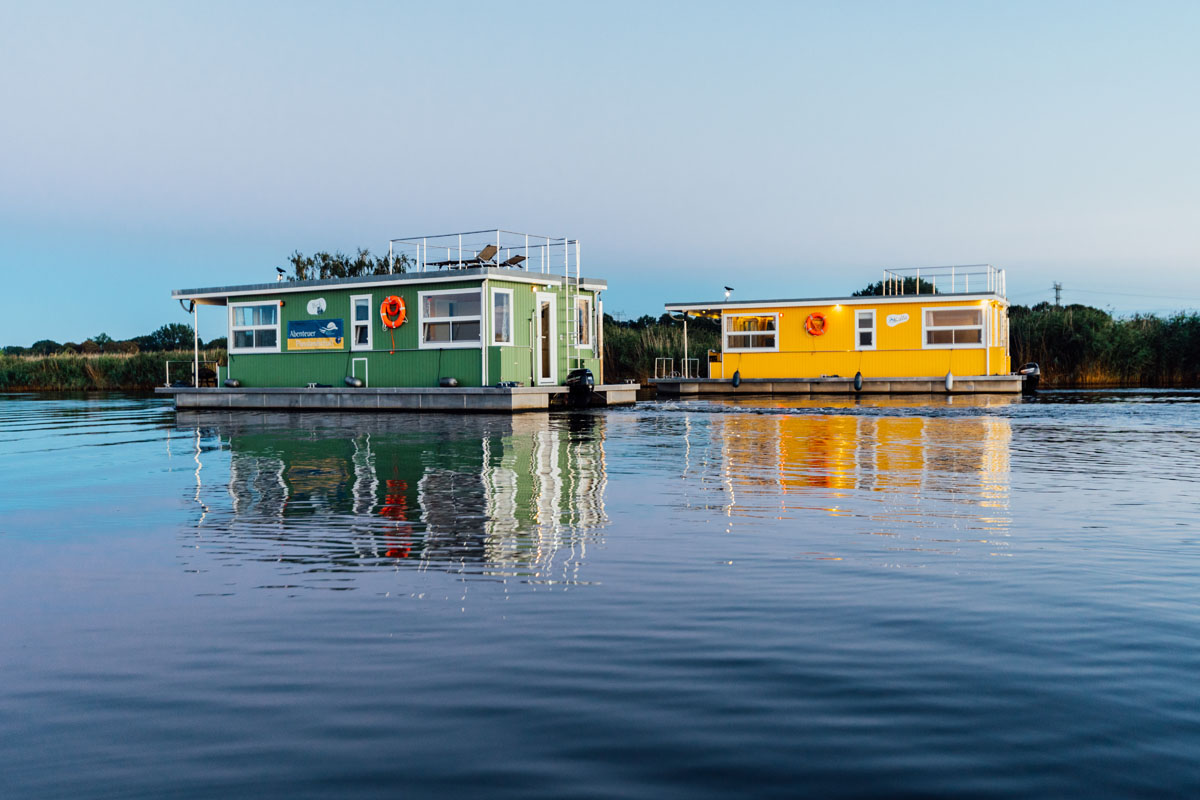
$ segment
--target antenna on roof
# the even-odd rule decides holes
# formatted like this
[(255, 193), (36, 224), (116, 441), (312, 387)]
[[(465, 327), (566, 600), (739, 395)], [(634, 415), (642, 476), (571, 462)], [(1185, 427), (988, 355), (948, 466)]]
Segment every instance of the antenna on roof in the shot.
[(277, 276), (277, 281), (281, 282), (284, 280), (285, 270), (282, 268), (276, 266)]
[(725, 293), (725, 301), (729, 300), (731, 292), (735, 290), (732, 287), (726, 286), (724, 287)]

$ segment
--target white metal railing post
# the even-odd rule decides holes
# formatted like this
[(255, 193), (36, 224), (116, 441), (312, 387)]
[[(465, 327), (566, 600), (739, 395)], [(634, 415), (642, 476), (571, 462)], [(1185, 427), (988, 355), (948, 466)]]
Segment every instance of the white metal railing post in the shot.
[(687, 374), (689, 361), (688, 360), (689, 355), (688, 342), (688, 316), (686, 310), (683, 314), (683, 334), (684, 356), (684, 372), (683, 377), (685, 378), (692, 377)]
[(194, 361), (193, 384), (195, 388), (200, 388), (199, 377), (199, 365), (198, 350), (199, 346), (198, 327), (198, 305), (194, 299), (192, 302), (192, 309), (194, 317)]
[(458, 234), (458, 267), (461, 268), (462, 266), (462, 234)]
[(919, 267), (916, 271), (916, 294), (919, 295), (920, 293), (920, 271)]
[[(576, 277), (575, 298), (575, 304), (577, 308), (581, 289), (581, 277), (580, 242), (576, 238), (575, 243)], [(582, 360), (577, 341), (576, 356), (577, 360), (576, 367), (578, 368), (582, 367)], [(593, 345), (593, 353), (595, 353), (595, 332), (591, 331), (589, 344)], [(584, 320), (589, 328), (593, 328), (593, 319)], [(578, 309), (576, 309), (576, 315), (578, 315)], [(590, 309), (592, 304), (588, 304)]]
[(951, 281), (952, 279), (951, 293), (955, 293), (956, 289), (955, 273), (955, 269), (952, 265), (951, 270)]

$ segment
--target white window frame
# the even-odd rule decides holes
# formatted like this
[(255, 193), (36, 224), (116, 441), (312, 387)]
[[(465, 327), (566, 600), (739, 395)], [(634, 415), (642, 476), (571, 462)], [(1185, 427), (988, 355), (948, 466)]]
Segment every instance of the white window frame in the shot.
[[(282, 352), (282, 315), (279, 300), (273, 301), (240, 302), (228, 304), (228, 326), (227, 347), (230, 352), (236, 354), (277, 353)], [(270, 306), (276, 306), (276, 321), (274, 325), (262, 325), (234, 326), (235, 309), (243, 307)], [(274, 347), (237, 347), (235, 332), (242, 331), (268, 330), (273, 328), (276, 333), (276, 343)]]
[[(419, 349), (482, 349), (484, 342), (483, 312), (485, 307), (482, 287), (463, 289), (433, 290), (418, 293), (418, 325)], [(428, 296), (477, 293), (480, 299), (480, 315), (450, 317), (425, 317), (424, 308), (424, 299)], [(427, 342), (425, 338), (425, 324), (430, 323), (459, 323), (472, 321), (479, 322), (480, 337), (475, 341), (461, 341)]]
[[(575, 327), (576, 349), (587, 350), (592, 350), (594, 346), (595, 324), (593, 317), (594, 303), (592, 296), (577, 295), (575, 299), (575, 306), (573, 317)], [(578, 305), (581, 300), (587, 304), (587, 309), (582, 319), (587, 327), (588, 343), (583, 345), (579, 340), (579, 325), (580, 317)]]
[[(491, 317), (492, 327), (491, 331), (493, 340), (488, 343), (492, 346), (510, 346), (514, 345), (515, 327), (515, 300), (514, 289), (492, 289)], [(509, 312), (508, 317), (508, 328), (505, 340), (501, 341), (495, 341), (495, 332), (496, 298), (501, 295), (506, 295), (508, 299)]]
[[(986, 309), (983, 305), (975, 305), (945, 306), (925, 306), (921, 307), (922, 333), (922, 349), (986, 349), (988, 334)], [(926, 311), (952, 311), (954, 310), (969, 310), (979, 312), (980, 316), (980, 325), (974, 326), (931, 326), (926, 324)], [(980, 342), (965, 344), (952, 343), (948, 344), (928, 344), (928, 331), (945, 330), (969, 330), (975, 329), (980, 330)]]
[[(855, 323), (854, 330), (854, 335), (855, 349), (861, 351), (877, 350), (878, 339), (877, 316), (876, 309), (855, 309), (854, 319)], [(860, 340), (860, 333), (865, 329), (860, 327), (860, 317), (864, 317), (869, 315), (871, 322), (870, 330), (871, 332), (871, 345), (861, 345)]]
[[(352, 295), (350, 299), (351, 347), (351, 351), (373, 351), (373, 310), (372, 294), (365, 295)], [(367, 300), (367, 318), (365, 323), (367, 328), (367, 342), (361, 345), (357, 343), (356, 329), (358, 325), (365, 324), (358, 321), (355, 316), (356, 305), (359, 300)]]
[[(760, 313), (748, 312), (728, 313), (722, 315), (722, 342), (723, 352), (730, 353), (756, 353), (775, 352), (779, 351), (780, 338), (779, 313), (775, 312)], [(731, 334), (736, 335), (745, 335), (752, 332), (729, 330), (729, 321), (737, 317), (772, 317), (774, 321), (774, 331), (763, 331), (759, 333), (774, 333), (775, 346), (768, 348), (754, 347), (748, 348), (734, 347), (730, 346), (728, 338)]]

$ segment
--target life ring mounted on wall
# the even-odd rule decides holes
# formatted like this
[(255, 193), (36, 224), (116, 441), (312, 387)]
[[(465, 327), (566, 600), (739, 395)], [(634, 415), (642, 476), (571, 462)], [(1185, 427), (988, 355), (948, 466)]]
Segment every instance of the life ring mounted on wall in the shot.
[(394, 330), (402, 325), (406, 319), (406, 306), (403, 298), (393, 295), (385, 298), (381, 304), (380, 311), (382, 322), (385, 328), (389, 330), (392, 348), (390, 353), (394, 354), (395, 350), (394, 341)]
[(384, 299), (380, 307), (381, 318), (384, 326), (389, 329), (394, 329), (399, 327), (405, 322), (406, 316), (406, 306), (404, 300), (398, 296), (392, 295)]
[(813, 336), (819, 336), (824, 334), (826, 330), (826, 319), (824, 315), (819, 313), (813, 313), (807, 316), (805, 323), (805, 328), (806, 332)]

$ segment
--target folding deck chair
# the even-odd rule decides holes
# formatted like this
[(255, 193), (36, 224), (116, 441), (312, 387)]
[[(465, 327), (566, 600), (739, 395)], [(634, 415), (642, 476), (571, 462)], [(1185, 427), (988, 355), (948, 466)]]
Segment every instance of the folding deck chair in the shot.
[(494, 265), (494, 259), (499, 249), (495, 244), (489, 244), (471, 258), (461, 260), (448, 260), (428, 263), (427, 266), (458, 268), (463, 268), (481, 266)]

